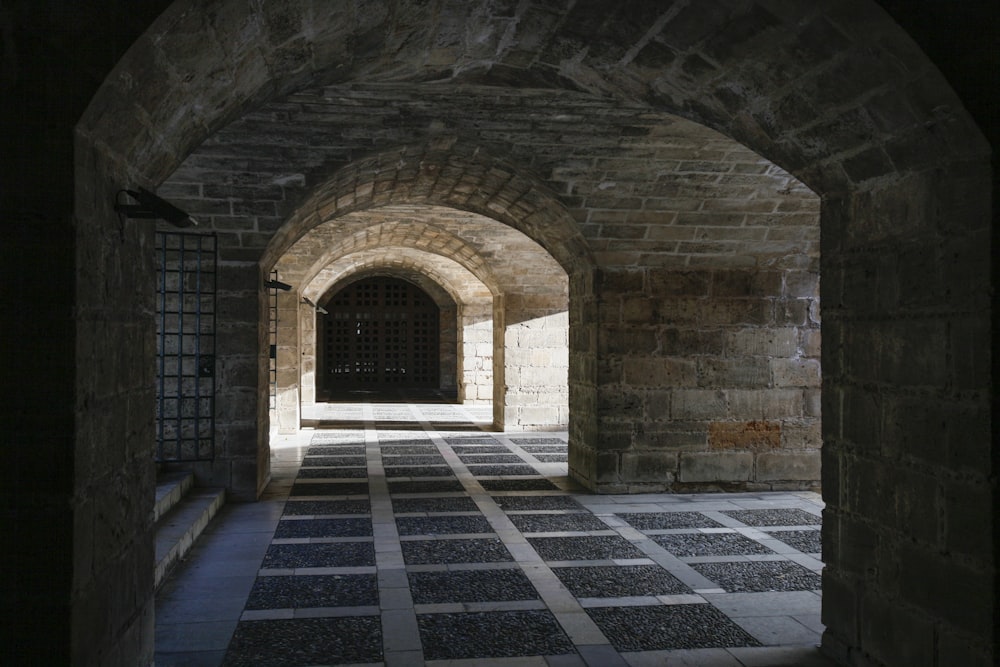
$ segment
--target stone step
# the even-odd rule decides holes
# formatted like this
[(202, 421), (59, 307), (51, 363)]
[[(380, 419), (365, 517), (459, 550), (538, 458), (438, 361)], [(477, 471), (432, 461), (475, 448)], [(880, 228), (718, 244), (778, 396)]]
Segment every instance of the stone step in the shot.
[(154, 579), (154, 586), (158, 588), (172, 567), (189, 552), (195, 542), (224, 503), (225, 493), (224, 489), (189, 488), (181, 499), (168, 510), (160, 516), (156, 524), (155, 556), (156, 560)]
[(186, 471), (161, 473), (157, 474), (157, 482), (156, 495), (153, 513), (153, 524), (157, 523), (166, 513), (180, 501), (193, 485), (194, 478), (193, 473)]

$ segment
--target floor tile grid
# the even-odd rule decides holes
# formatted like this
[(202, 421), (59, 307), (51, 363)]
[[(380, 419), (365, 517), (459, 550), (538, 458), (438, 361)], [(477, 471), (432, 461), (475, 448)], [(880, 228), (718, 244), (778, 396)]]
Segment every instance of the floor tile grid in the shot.
[(451, 465), (466, 491), (472, 498), (536, 590), (545, 606), (550, 610), (578, 651), (583, 647), (600, 647), (605, 653), (608, 667), (625, 663), (612, 648), (609, 641), (575, 598), (570, 594), (550, 568), (484, 488), (447, 442), (436, 432), (417, 407), (413, 405), (415, 415), (447, 461)]
[(379, 446), (379, 434), (374, 423), (372, 410), (369, 404), (364, 413), (367, 424), (365, 431), (365, 440), (375, 545), (381, 615), (384, 663), (388, 667), (421, 664), (424, 659), (419, 630), (391, 500), (382, 456)]
[[(635, 497), (628, 497), (618, 500), (623, 507), (612, 508), (619, 511), (626, 507), (630, 509), (641, 509), (645, 511), (656, 512), (685, 510), (690, 511), (699, 511), (704, 510), (706, 515), (714, 516), (718, 519), (722, 518), (710, 513), (743, 509), (757, 509), (764, 510), (776, 507), (787, 507), (792, 503), (786, 502), (786, 498), (771, 494), (760, 497), (734, 495), (723, 501), (710, 500), (697, 502), (697, 498), (659, 497), (643, 497), (652, 502), (637, 504)], [(703, 603), (706, 599), (714, 605), (725, 609), (729, 599), (733, 597), (721, 593), (720, 589), (703, 589), (701, 592), (704, 597), (694, 595), (685, 597), (684, 595), (664, 596), (643, 600), (635, 598), (606, 598), (574, 599), (580, 610), (604, 606), (613, 607), (617, 605), (635, 604), (648, 606), (655, 601), (661, 605), (675, 605), (699, 602)], [(372, 522), (373, 526), (377, 524), (388, 526), (394, 531), (395, 525), (391, 502), (389, 499), (388, 488), (384, 474), (384, 467), (380, 472), (379, 465), (383, 463), (382, 455), (377, 444), (380, 435), (372, 418), (366, 419), (367, 431), (366, 453), (372, 465), (369, 474), (373, 501), (377, 496), (381, 495), (389, 502), (383, 509), (386, 513), (383, 521), (377, 521), (373, 510)], [(765, 528), (746, 525), (726, 515), (721, 515), (729, 519), (728, 527), (696, 529), (692, 532), (706, 532), (704, 533), (727, 531), (744, 535), (750, 539), (759, 541), (771, 540), (776, 547), (779, 543), (787, 550), (785, 554), (789, 560), (795, 560), (800, 554), (804, 565), (822, 566), (817, 559), (801, 552), (795, 553), (796, 550), (773, 539), (771, 529), (774, 528), (778, 531), (800, 528), (806, 530), (815, 530), (815, 526), (803, 525), (805, 526), (767, 524)], [(538, 607), (540, 603), (533, 601), (519, 601), (503, 603), (443, 604), (422, 606), (412, 604), (412, 598), (408, 605), (404, 605), (407, 612), (412, 606), (413, 610), (411, 615), (415, 618), (416, 614), (421, 613), (458, 611), (460, 605), (463, 612), (487, 611), (497, 609), (514, 609), (531, 610)], [(484, 491), (473, 473), (463, 463), (454, 450), (452, 450), (453, 459), (449, 462), (454, 465), (456, 470), (464, 472), (462, 481), (466, 490), (474, 492), (474, 500), (480, 509), (490, 508), (504, 514), (492, 497)], [(371, 610), (346, 607), (339, 608), (320, 608), (309, 610), (299, 610), (303, 613), (299, 618), (311, 616), (336, 615), (350, 615), (363, 612), (371, 612)], [(427, 441), (440, 451), (445, 451), (451, 448), (447, 441), (453, 439), (447, 436), (457, 435), (453, 432), (447, 432), (442, 436), (433, 432), (433, 424), (425, 420), (424, 427), (431, 439)], [(394, 664), (422, 664), (418, 655), (414, 654), (410, 648), (405, 644), (396, 648), (395, 654), (401, 660)], [(603, 660), (610, 655), (605, 649), (610, 650), (615, 656), (622, 657), (607, 643), (598, 646), (582, 645), (578, 643), (576, 647), (580, 654), (584, 656), (587, 652), (602, 651)], [(804, 511), (816, 514), (815, 496), (804, 496), (799, 494), (787, 500), (797, 500)], [(447, 567), (452, 570), (473, 569), (485, 569), (502, 567), (502, 564), (453, 564)], [(512, 664), (507, 659), (482, 660), (478, 659), (460, 660), (448, 664)], [(564, 510), (547, 511), (543, 510), (508, 510), (507, 515), (526, 514), (546, 514), (559, 515), (568, 513)], [(384, 432), (381, 436), (402, 441), (414, 436), (419, 432), (408, 431)], [(636, 531), (643, 538), (663, 534), (671, 533), (684, 534), (686, 529), (678, 530), (660, 530)], [(577, 664), (568, 661), (574, 656), (551, 656), (543, 663), (537, 664)], [(512, 537), (507, 539), (516, 541), (519, 535), (522, 543), (526, 541), (507, 516), (509, 525), (504, 525), (504, 529), (513, 529)], [(391, 597), (389, 591), (393, 588), (403, 589), (406, 585), (403, 581), (399, 587), (380, 585), (380, 596), (387, 599)], [(396, 549), (399, 553), (399, 563), (402, 563), (401, 543), (411, 537), (396, 535), (395, 543)], [(551, 492), (541, 492), (533, 491), (524, 495), (528, 496), (551, 495), (558, 495), (565, 498), (564, 492), (557, 491)], [(617, 564), (657, 562), (653, 559), (616, 560)], [(665, 652), (648, 651), (639, 654), (621, 654), (629, 658), (629, 664), (640, 659), (635, 656)], [(540, 561), (549, 571), (549, 580), (554, 582), (557, 578), (552, 576), (551, 567), (564, 564)], [(699, 561), (688, 558), (681, 558), (677, 560), (683, 565), (697, 565)], [(536, 657), (513, 660), (518, 664), (531, 664), (537, 661)], [(387, 573), (392, 570), (391, 561), (384, 561), (388, 567), (385, 579), (387, 583), (391, 583), (392, 575)], [(568, 565), (577, 566), (594, 564), (586, 561), (569, 561)], [(381, 612), (385, 614), (387, 608), (393, 606), (392, 602), (383, 603), (380, 599)], [(491, 437), (484, 433), (480, 436), (467, 436), (471, 439), (481, 442), (486, 442), (481, 436)], [(340, 573), (367, 572), (371, 570), (362, 570), (340, 569)], [(437, 538), (454, 539), (465, 537), (461, 535), (450, 535), (446, 536), (436, 536)], [(409, 645), (420, 648), (419, 633), (412, 633), (411, 637), (416, 634), (416, 642)], [(630, 528), (612, 531), (622, 536), (623, 531), (627, 535), (629, 530), (635, 530)], [(297, 571), (301, 574), (316, 574), (306, 568)], [(388, 649), (391, 654), (393, 647), (384, 640), (383, 649)], [(414, 566), (413, 571), (424, 569), (431, 571), (434, 569), (421, 566)], [(611, 497), (597, 497), (598, 502), (606, 503)], [(713, 562), (725, 562), (727, 557), (715, 557)], [(684, 652), (666, 651), (664, 655), (679, 655)], [(512, 436), (507, 444), (517, 447), (514, 443), (517, 438)], [(390, 529), (384, 528), (375, 528), (376, 535)], [(771, 560), (781, 560), (783, 555), (776, 553)], [(410, 656), (411, 660), (404, 662), (407, 650), (411, 651)], [(375, 480), (381, 480), (382, 491), (376, 489), (378, 484)], [(348, 515), (325, 515), (332, 517), (348, 518)], [(587, 501), (592, 504), (596, 497), (585, 497)], [(810, 604), (815, 605), (818, 601), (818, 596), (814, 595), (810, 598), (816, 600)], [(388, 616), (383, 619), (383, 626), (392, 619)], [(494, 495), (505, 496), (504, 492), (493, 491)], [(485, 507), (479, 500), (487, 498), (488, 502)], [(821, 626), (814, 625), (814, 632), (822, 630)], [(736, 619), (742, 624), (747, 625), (746, 619)], [(328, 444), (325, 438), (314, 442)], [(736, 655), (736, 649), (732, 649), (727, 655)], [(292, 501), (303, 501), (307, 497), (301, 497)], [(439, 661), (431, 660), (425, 664), (435, 664)], [(325, 494), (318, 494), (321, 498), (329, 499)], [(545, 535), (545, 533), (531, 533), (533, 537), (537, 535)], [(726, 526), (726, 519), (717, 522)], [(502, 440), (494, 436), (492, 441), (496, 442)], [(318, 542), (324, 538), (312, 538)], [(612, 664), (605, 661), (596, 664)], [(752, 557), (747, 557), (742, 560), (752, 560)], [(508, 495), (519, 495), (516, 491)], [(346, 481), (356, 481), (346, 478), (342, 478)], [(314, 480), (300, 480), (307, 483)], [(583, 513), (577, 508), (576, 514)], [(551, 533), (551, 535), (559, 535), (563, 533)], [(588, 531), (587, 534), (592, 534), (596, 531)], [(564, 470), (556, 474), (565, 474)], [(803, 621), (808, 625), (809, 619)], [(604, 512), (611, 515), (615, 512)], [(412, 569), (404, 566), (404, 570)], [(818, 616), (814, 623), (818, 624)], [(758, 630), (766, 631), (766, 627)], [(269, 574), (263, 571), (259, 574)], [(339, 538), (326, 538), (334, 540)], [(607, 509), (606, 506), (599, 509)], [(746, 653), (748, 649), (742, 651)]]

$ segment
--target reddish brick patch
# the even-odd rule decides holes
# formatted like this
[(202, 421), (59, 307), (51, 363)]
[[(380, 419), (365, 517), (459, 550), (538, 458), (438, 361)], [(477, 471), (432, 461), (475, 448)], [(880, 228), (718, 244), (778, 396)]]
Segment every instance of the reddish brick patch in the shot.
[(717, 422), (710, 424), (708, 436), (709, 448), (713, 450), (724, 450), (745, 449), (756, 450), (775, 449), (780, 447), (781, 433), (781, 424), (776, 422), (757, 421), (747, 422)]

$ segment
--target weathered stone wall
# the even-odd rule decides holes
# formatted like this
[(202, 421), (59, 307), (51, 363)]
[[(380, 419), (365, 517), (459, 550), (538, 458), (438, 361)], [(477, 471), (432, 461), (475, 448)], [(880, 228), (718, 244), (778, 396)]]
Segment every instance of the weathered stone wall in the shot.
[(746, 271), (742, 270), (688, 271), (638, 269), (601, 272), (598, 344), (598, 386), (597, 489), (605, 492), (728, 489), (790, 489), (815, 488), (820, 474), (820, 340), (817, 274), (804, 271)]

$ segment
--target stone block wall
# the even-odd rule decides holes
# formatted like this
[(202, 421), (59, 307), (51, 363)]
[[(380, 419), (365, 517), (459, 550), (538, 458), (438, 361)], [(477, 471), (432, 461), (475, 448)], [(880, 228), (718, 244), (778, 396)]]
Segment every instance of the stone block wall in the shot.
[(638, 269), (601, 271), (598, 309), (596, 435), (594, 450), (600, 468), (593, 487), (602, 491), (745, 489), (802, 489), (819, 487), (821, 445), (819, 279), (816, 273), (797, 270), (690, 270)]

